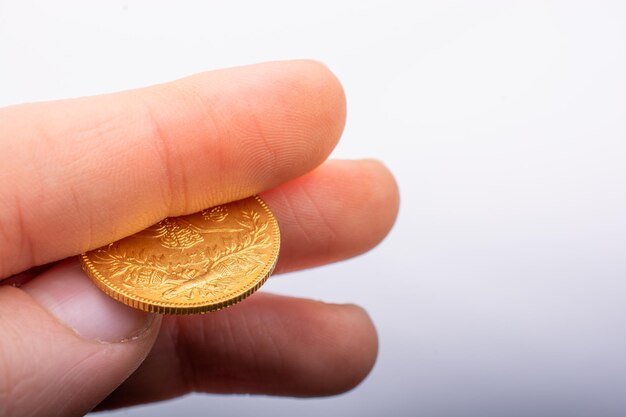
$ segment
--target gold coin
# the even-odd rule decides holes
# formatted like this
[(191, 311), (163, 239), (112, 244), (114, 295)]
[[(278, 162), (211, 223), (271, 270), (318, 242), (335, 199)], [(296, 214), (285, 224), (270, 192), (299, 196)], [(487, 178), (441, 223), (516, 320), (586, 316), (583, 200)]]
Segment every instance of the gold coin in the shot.
[(264, 283), (273, 270), (277, 260), (280, 243), (280, 234), (277, 221), (263, 200), (258, 195), (246, 199), (215, 207), (187, 216), (167, 218), (147, 229), (98, 249), (82, 254), (80, 258), (83, 268), (99, 288), (111, 297), (132, 307), (146, 311), (167, 314), (181, 314), (202, 313), (227, 307), (240, 301), (254, 292)]

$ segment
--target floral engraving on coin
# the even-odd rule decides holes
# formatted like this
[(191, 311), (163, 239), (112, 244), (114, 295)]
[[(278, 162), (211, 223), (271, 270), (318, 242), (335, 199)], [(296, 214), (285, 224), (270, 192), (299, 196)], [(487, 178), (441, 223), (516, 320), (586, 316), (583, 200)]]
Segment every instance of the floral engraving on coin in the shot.
[(190, 248), (203, 241), (203, 239), (199, 231), (192, 227), (189, 227), (189, 224), (182, 224), (182, 221), (174, 218), (166, 218), (149, 229), (155, 233), (155, 237), (161, 238), (161, 244), (168, 248)]
[(241, 211), (236, 218), (229, 218), (228, 227), (216, 227), (215, 223), (223, 223), (229, 213), (225, 207), (218, 206), (212, 210), (205, 210), (193, 219), (168, 218), (138, 234), (126, 239), (147, 239), (158, 240), (158, 245), (147, 250), (140, 245), (124, 244), (124, 240), (116, 242), (95, 251), (91, 259), (95, 266), (106, 270), (109, 277), (114, 278), (124, 287), (130, 290), (146, 292), (165, 300), (179, 299), (194, 300), (221, 296), (230, 292), (241, 283), (242, 278), (262, 269), (267, 261), (267, 250), (272, 244), (272, 237), (268, 229), (269, 223), (254, 209)]
[(205, 219), (211, 220), (215, 222), (223, 222), (229, 214), (226, 206), (221, 205), (202, 211), (202, 214)]
[[(138, 236), (145, 235), (152, 238), (155, 237), (160, 238), (162, 245), (167, 248), (176, 249), (185, 249), (190, 248), (204, 241), (202, 234), (211, 233), (218, 233), (241, 232), (243, 229), (235, 228), (202, 228), (180, 218), (165, 218), (164, 220), (148, 228)], [(223, 218), (216, 221), (223, 221)]]

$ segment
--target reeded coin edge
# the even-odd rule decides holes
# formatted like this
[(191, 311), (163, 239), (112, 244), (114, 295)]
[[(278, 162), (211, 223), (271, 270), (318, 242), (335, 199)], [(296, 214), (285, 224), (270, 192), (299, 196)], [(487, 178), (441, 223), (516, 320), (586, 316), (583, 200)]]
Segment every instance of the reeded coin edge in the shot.
[(257, 194), (254, 197), (261, 206), (269, 215), (269, 220), (275, 233), (274, 248), (271, 253), (272, 263), (267, 265), (259, 275), (260, 279), (254, 280), (250, 286), (244, 287), (244, 291), (234, 296), (226, 295), (209, 303), (205, 302), (187, 303), (160, 302), (135, 295), (124, 289), (117, 286), (97, 271), (86, 253), (80, 254), (80, 263), (87, 274), (99, 289), (114, 299), (134, 308), (149, 312), (161, 314), (198, 314), (215, 311), (228, 307), (241, 301), (258, 290), (266, 281), (275, 269), (281, 242), (280, 230), (276, 219), (266, 203)]

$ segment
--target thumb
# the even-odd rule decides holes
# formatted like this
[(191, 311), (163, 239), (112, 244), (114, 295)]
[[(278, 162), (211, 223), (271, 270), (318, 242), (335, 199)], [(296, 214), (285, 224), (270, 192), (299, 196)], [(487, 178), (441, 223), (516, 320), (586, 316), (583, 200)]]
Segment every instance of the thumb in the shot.
[(87, 413), (119, 385), (141, 364), (156, 339), (161, 318), (129, 308), (101, 293), (83, 272), (75, 259), (57, 266), (19, 288), (8, 286), (0, 287), (0, 416), (58, 416), (81, 415)]

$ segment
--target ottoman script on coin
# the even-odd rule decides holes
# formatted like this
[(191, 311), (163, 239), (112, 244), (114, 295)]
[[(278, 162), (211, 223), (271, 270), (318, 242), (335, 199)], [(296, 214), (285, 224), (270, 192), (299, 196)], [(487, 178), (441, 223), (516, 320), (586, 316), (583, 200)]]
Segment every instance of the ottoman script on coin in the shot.
[(96, 285), (113, 298), (139, 309), (162, 313), (198, 313), (220, 309), (237, 302), (254, 292), (270, 275), (277, 260), (280, 238), (277, 222), (267, 206), (259, 197), (255, 196), (186, 216), (168, 218), (134, 235), (81, 255), (81, 263)]

